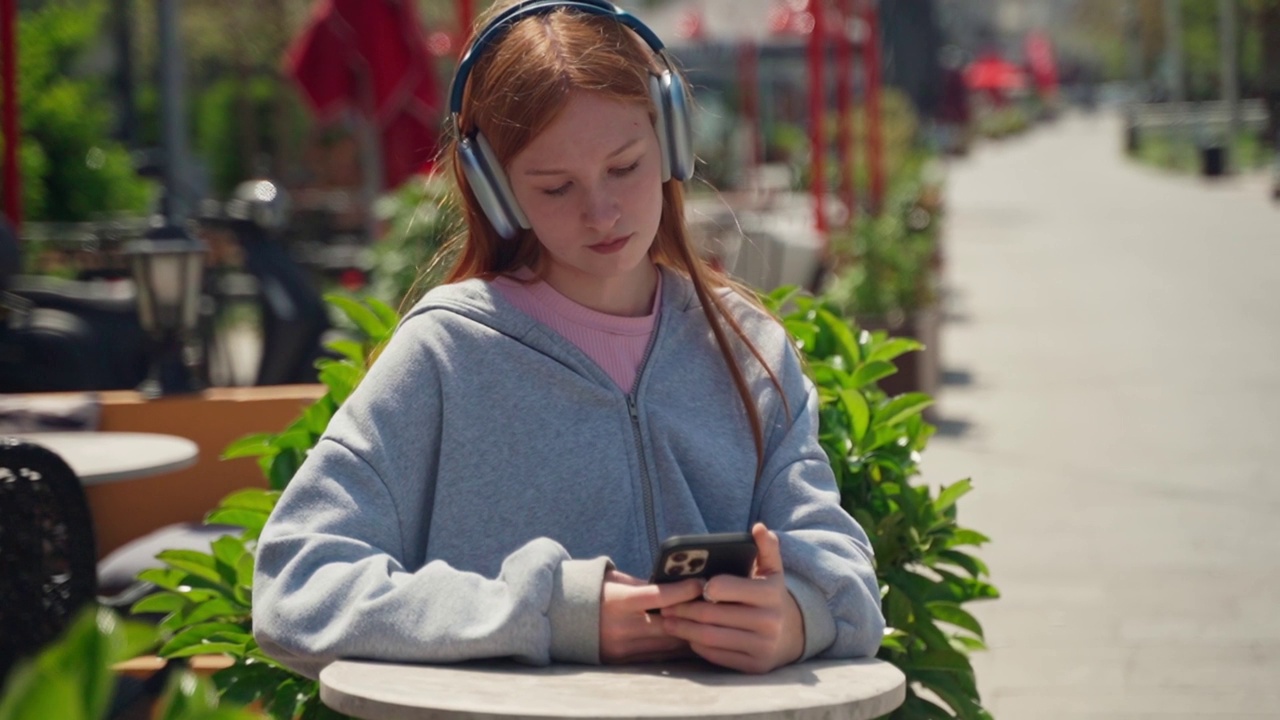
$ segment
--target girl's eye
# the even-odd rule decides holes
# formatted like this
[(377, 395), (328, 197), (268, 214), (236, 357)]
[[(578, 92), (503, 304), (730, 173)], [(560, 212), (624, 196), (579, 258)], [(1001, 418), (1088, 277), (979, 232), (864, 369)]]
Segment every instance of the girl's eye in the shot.
[(547, 196), (558, 197), (565, 195), (570, 187), (570, 183), (566, 183), (556, 188), (542, 190)]
[(640, 163), (639, 159), (627, 167), (621, 168), (616, 168), (611, 170), (610, 173), (616, 177), (626, 176), (636, 169)]

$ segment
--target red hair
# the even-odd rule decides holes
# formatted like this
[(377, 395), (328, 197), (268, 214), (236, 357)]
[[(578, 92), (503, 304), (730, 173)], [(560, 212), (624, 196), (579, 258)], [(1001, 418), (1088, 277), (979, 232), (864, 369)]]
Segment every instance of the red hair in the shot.
[[(616, 101), (645, 105), (652, 121), (656, 114), (649, 92), (650, 77), (665, 69), (648, 46), (618, 21), (563, 8), (518, 20), (476, 60), (469, 76), (456, 133), (482, 132), (491, 145), (498, 162), (504, 166), (556, 118), (574, 91), (592, 92)], [(720, 291), (729, 287), (764, 311), (751, 292), (708, 265), (691, 247), (684, 220), (682, 183), (674, 179), (664, 183), (662, 216), (650, 256), (655, 264), (668, 266), (689, 277), (743, 404), (757, 452), (757, 474), (762, 470), (764, 451), (762, 420), (734, 351), (728, 332), (756, 358), (781, 396), (778, 378), (727, 307)], [(453, 259), (444, 282), (455, 282), (475, 277), (490, 279), (523, 267), (538, 268), (542, 248), (532, 230), (520, 230), (513, 239), (502, 239), (484, 214), (458, 161), (456, 136), (448, 143), (447, 158), (460, 193), (465, 229), (449, 241), (440, 257)], [(480, 28), (511, 3), (496, 3), (476, 23)]]

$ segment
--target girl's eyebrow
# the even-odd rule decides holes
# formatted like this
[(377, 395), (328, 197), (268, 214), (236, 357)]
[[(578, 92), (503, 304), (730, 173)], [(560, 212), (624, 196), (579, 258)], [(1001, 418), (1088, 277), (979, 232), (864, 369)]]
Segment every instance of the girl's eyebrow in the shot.
[[(568, 170), (554, 169), (529, 169), (524, 172), (523, 175), (534, 176), (544, 176), (570, 174)], [(627, 141), (621, 146), (607, 156), (605, 159), (610, 160), (620, 155), (641, 141), (642, 137), (637, 136)]]

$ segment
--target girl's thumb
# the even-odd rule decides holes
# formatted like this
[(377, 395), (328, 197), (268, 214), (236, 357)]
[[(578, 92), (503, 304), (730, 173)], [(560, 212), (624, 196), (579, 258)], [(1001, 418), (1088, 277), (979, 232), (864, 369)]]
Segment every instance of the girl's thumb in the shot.
[(771, 531), (762, 523), (756, 523), (752, 528), (752, 535), (757, 547), (757, 553), (754, 576), (759, 577), (766, 577), (784, 572), (779, 540), (777, 534)]

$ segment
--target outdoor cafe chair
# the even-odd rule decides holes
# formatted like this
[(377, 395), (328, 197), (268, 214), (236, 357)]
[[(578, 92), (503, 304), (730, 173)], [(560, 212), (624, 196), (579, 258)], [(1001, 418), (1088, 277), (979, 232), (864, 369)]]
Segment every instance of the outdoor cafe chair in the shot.
[(0, 680), (18, 659), (33, 654), (60, 634), (82, 605), (94, 600), (96, 590), (96, 557), (93, 527), (87, 501), (78, 477), (60, 456), (42, 447), (12, 438), (0, 438), (0, 577), (4, 578), (0, 591)]

